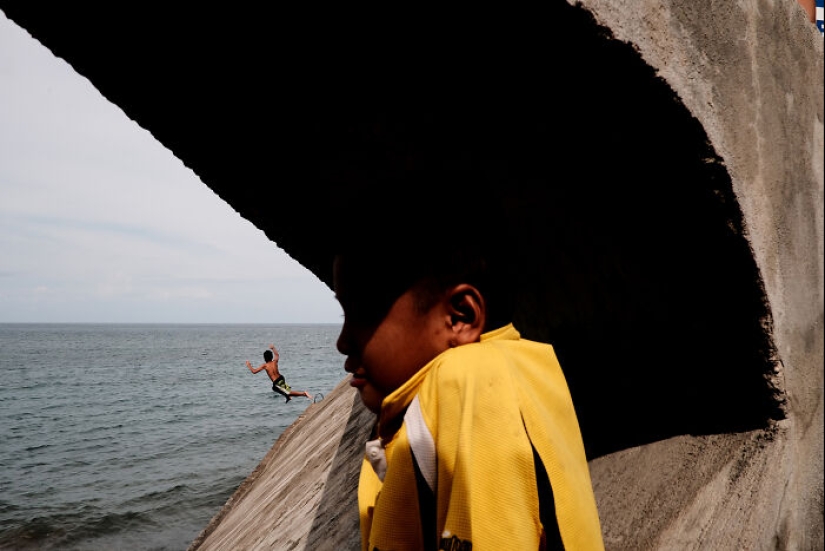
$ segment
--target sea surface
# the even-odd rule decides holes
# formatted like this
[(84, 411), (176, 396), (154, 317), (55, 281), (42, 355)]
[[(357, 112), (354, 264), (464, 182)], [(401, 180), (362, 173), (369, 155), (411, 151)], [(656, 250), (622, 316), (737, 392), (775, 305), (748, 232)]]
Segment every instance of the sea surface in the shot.
[(262, 459), (282, 433), (313, 402), (301, 397), (288, 402), (273, 392), (265, 371), (252, 375), (244, 364), (247, 359), (256, 367), (263, 362), (263, 352), (271, 342), (279, 349), (281, 371), (294, 390), (308, 390), (318, 402), (344, 378), (343, 357), (334, 349), (339, 325), (0, 324), (0, 550), (185, 550)]

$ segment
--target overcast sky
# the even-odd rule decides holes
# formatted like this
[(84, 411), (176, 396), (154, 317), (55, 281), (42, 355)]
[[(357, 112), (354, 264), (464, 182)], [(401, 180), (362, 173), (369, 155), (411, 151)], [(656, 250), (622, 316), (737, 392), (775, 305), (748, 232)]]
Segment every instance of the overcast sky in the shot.
[(0, 11), (0, 322), (311, 323), (338, 323), (343, 318), (332, 291), (211, 191), (192, 171), (95, 89), (85, 77), (81, 77)]

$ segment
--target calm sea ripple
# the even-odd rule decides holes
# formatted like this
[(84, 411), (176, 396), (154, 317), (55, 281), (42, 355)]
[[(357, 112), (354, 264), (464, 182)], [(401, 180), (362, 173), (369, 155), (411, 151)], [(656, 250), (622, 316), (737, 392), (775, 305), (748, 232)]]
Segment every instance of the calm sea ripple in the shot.
[(273, 342), (281, 354), (280, 365), (288, 383), (321, 399), (344, 377), (343, 358), (335, 349), (338, 325), (172, 325), (0, 324), (0, 549), (29, 550), (185, 550), (269, 450), (280, 435), (311, 402), (297, 398), (288, 403), (272, 392), (266, 373), (251, 374), (243, 362), (262, 363), (262, 352)]

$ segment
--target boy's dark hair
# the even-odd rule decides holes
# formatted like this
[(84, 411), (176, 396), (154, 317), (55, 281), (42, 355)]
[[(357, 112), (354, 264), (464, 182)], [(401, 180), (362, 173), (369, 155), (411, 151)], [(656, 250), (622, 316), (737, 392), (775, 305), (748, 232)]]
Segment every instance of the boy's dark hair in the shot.
[(273, 352), (270, 350), (264, 350), (263, 355), (265, 362), (269, 362), (272, 361), (273, 357)]
[(511, 258), (514, 247), (504, 232), (499, 209), (477, 196), (457, 197), (440, 190), (432, 190), (432, 196), (402, 197), (390, 211), (356, 218), (340, 235), (336, 253), (344, 256), (349, 272), (347, 286), (354, 299), (346, 307), (348, 316), (354, 314), (380, 321), (398, 297), (409, 289), (416, 288), (420, 309), (425, 310), (432, 306), (444, 290), (461, 283), (471, 284), (479, 290), (486, 304), (487, 318), (486, 331), (512, 322), (514, 306), (514, 287)]
[(515, 264), (510, 258), (517, 247), (507, 234), (507, 206), (501, 202), (501, 189), (518, 177), (521, 163), (512, 159), (512, 152), (531, 158), (515, 129), (513, 115), (498, 119), (468, 108), (463, 98), (454, 98), (455, 104), (443, 97), (436, 105), (400, 105), (373, 113), (350, 111), (334, 115), (324, 129), (332, 147), (316, 163), (319, 178), (330, 183), (339, 222), (333, 254), (343, 254), (351, 258), (350, 267), (356, 269), (360, 278), (346, 282), (357, 298), (346, 307), (348, 317), (359, 308), (362, 314), (383, 317), (396, 298), (420, 282), (422, 308), (428, 305), (440, 291), (455, 283), (468, 282), (479, 289), (487, 306), (487, 330), (512, 322), (515, 285), (510, 271)]

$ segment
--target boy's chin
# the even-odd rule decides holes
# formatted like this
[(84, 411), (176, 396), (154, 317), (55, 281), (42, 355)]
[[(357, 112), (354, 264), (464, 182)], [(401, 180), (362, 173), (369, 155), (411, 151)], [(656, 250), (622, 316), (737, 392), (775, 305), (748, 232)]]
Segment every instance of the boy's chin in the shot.
[(367, 386), (359, 389), (360, 398), (365, 407), (374, 413), (379, 414), (383, 400), (383, 396), (378, 395), (371, 387)]

